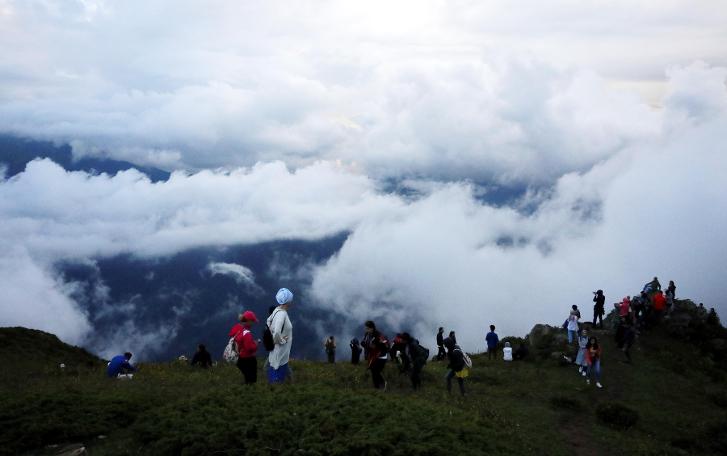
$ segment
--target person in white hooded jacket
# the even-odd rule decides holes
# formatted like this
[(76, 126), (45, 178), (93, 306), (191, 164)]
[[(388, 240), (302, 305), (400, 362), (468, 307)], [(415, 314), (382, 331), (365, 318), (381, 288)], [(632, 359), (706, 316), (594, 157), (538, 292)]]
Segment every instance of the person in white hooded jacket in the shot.
[(289, 376), (289, 369), (288, 365), (293, 337), (293, 329), (292, 324), (288, 315), (288, 310), (293, 300), (293, 293), (286, 288), (282, 288), (276, 293), (276, 298), (278, 305), (268, 318), (267, 323), (272, 335), (274, 343), (274, 349), (269, 353), (268, 360), (268, 380), (270, 384), (283, 383)]

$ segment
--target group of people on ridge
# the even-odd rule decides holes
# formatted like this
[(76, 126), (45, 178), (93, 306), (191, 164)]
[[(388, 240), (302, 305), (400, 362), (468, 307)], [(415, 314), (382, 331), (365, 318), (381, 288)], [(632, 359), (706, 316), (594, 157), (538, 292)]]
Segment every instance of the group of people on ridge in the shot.
[[(615, 339), (618, 349), (624, 353), (626, 363), (632, 363), (630, 351), (640, 331), (658, 323), (671, 310), (675, 297), (676, 287), (673, 280), (669, 282), (665, 294), (662, 290), (658, 278), (654, 277), (651, 281), (645, 284), (641, 292), (633, 297), (629, 296), (624, 297), (621, 301), (614, 304), (617, 314), (615, 321)], [(578, 366), (580, 374), (586, 378), (588, 384), (594, 376), (597, 388), (602, 388), (601, 379), (601, 367), (602, 349), (597, 337), (588, 335), (588, 331), (584, 328), (580, 329), (581, 314), (577, 305), (573, 305), (567, 319), (563, 324), (567, 331), (569, 345), (576, 341), (579, 349), (572, 361)], [(599, 289), (593, 293), (593, 314), (592, 327), (603, 329), (603, 317), (605, 313), (605, 298), (603, 290)], [(564, 357), (570, 361), (569, 356)]]
[[(238, 316), (238, 321), (228, 333), (229, 341), (224, 357), (227, 361), (234, 362), (244, 378), (245, 385), (257, 383), (257, 353), (260, 342), (269, 351), (264, 369), (270, 384), (282, 383), (291, 378), (289, 362), (293, 336), (293, 326), (288, 313), (293, 301), (293, 294), (288, 288), (281, 288), (276, 294), (277, 305), (269, 308), (262, 339), (254, 339), (251, 326), (259, 321), (254, 312), (248, 309)], [(351, 363), (358, 365), (362, 355), (370, 372), (374, 388), (386, 391), (387, 382), (383, 374), (388, 360), (393, 361), (400, 372), (409, 375), (414, 391), (422, 387), (421, 373), (429, 358), (429, 350), (408, 332), (398, 333), (391, 342), (377, 327), (373, 320), (364, 322), (364, 334), (360, 342), (355, 338), (350, 341)], [(656, 276), (637, 295), (625, 297), (614, 305), (617, 312), (614, 327), (617, 346), (624, 354), (626, 363), (631, 363), (630, 350), (640, 332), (659, 322), (672, 308), (676, 290), (675, 281), (670, 281), (665, 294)], [(563, 326), (567, 331), (568, 344), (577, 346), (575, 356), (565, 358), (577, 365), (579, 374), (586, 378), (588, 385), (594, 379), (596, 387), (601, 388), (601, 362), (603, 350), (597, 337), (580, 326), (581, 314), (577, 305), (573, 305)], [(440, 327), (436, 335), (438, 351), (433, 360), (448, 360), (446, 379), (447, 389), (451, 393), (452, 379), (457, 379), (461, 395), (465, 394), (464, 382), (472, 365), (470, 358), (457, 344), (456, 334), (453, 330), (444, 338), (444, 328)], [(112, 358), (107, 369), (108, 377), (128, 377), (137, 370), (130, 362), (132, 354), (127, 352)], [(605, 296), (603, 290), (593, 292), (593, 313), (592, 328), (603, 328), (603, 317), (605, 313)], [(488, 359), (497, 359), (498, 347), (501, 343), (493, 324), (485, 337)], [(522, 343), (514, 353), (509, 342), (505, 342), (502, 350), (505, 363), (527, 356), (527, 349)], [(212, 358), (204, 345), (200, 343), (191, 363), (205, 368), (212, 366)], [(323, 343), (328, 363), (335, 363), (336, 341), (332, 334)]]

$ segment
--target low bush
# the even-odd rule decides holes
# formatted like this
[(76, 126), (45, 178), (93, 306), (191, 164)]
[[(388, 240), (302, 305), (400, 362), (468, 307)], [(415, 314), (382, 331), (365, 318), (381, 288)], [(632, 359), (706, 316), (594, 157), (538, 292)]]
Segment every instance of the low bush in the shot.
[(562, 410), (575, 411), (579, 411), (583, 409), (582, 403), (578, 400), (568, 396), (562, 395), (558, 395), (550, 398), (549, 402), (552, 408)]
[(597, 418), (604, 424), (612, 428), (622, 430), (627, 430), (634, 426), (638, 422), (639, 416), (638, 412), (628, 407), (618, 403), (602, 403), (597, 406), (596, 411)]

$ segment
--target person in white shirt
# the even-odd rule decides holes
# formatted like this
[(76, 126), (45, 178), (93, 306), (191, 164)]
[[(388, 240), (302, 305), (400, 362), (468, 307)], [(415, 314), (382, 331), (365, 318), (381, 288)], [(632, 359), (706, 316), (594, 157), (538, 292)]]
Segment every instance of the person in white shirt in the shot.
[(288, 315), (288, 310), (293, 300), (293, 293), (286, 288), (282, 288), (276, 293), (276, 298), (278, 305), (268, 318), (267, 323), (272, 335), (274, 343), (274, 349), (269, 353), (268, 360), (268, 380), (270, 384), (283, 383), (289, 376), (289, 369), (288, 365), (293, 337), (292, 324)]
[(505, 346), (503, 349), (503, 360), (508, 362), (513, 360), (512, 351), (512, 350), (510, 342), (505, 342)]

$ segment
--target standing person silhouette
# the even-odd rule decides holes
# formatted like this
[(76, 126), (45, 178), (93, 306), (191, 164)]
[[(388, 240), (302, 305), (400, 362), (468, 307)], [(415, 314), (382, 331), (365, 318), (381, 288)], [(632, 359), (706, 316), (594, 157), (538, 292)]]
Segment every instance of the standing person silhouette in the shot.
[(290, 355), (293, 337), (293, 327), (288, 315), (288, 310), (292, 304), (294, 295), (288, 288), (281, 288), (276, 295), (276, 299), (278, 305), (268, 318), (267, 323), (272, 335), (274, 343), (274, 349), (269, 353), (268, 360), (268, 380), (270, 384), (277, 384), (282, 383), (289, 377), (290, 373), (288, 364)]
[(605, 313), (605, 297), (602, 290), (598, 289), (594, 294), (593, 300), (594, 304), (593, 315), (593, 326), (595, 327), (597, 323), (597, 319), (599, 322), (599, 326), (602, 330), (603, 326), (603, 316)]

